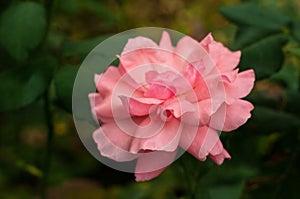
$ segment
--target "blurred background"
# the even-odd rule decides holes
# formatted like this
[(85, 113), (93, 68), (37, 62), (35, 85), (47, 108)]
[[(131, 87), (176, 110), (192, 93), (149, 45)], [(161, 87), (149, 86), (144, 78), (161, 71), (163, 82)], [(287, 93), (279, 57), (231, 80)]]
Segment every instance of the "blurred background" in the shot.
[[(300, 104), (299, 81), (300, 57), (300, 2), (296, 0), (264, 0), (260, 1), (216, 0), (207, 1), (195, 0), (66, 0), (62, 1), (54, 0), (11, 1), (1, 0), (0, 5), (0, 153), (0, 198), (6, 199), (25, 198), (75, 199), (80, 198), (131, 199), (190, 198), (187, 193), (193, 188), (194, 198), (209, 199), (222, 199), (299, 198), (298, 193), (300, 186)], [(214, 165), (210, 160), (199, 162), (186, 154), (174, 163), (159, 177), (149, 182), (135, 183), (133, 174), (124, 173), (106, 167), (91, 156), (82, 144), (75, 129), (71, 112), (72, 85), (78, 68), (86, 55), (99, 43), (109, 36), (129, 29), (148, 26), (154, 26), (174, 29), (200, 40), (211, 31), (215, 39), (234, 50), (242, 50), (241, 70), (254, 67), (257, 79), (255, 88), (247, 99), (255, 105), (253, 116), (246, 125), (231, 133), (222, 134), (221, 139), (233, 159), (219, 166)], [(182, 167), (185, 162), (190, 173), (187, 180)]]

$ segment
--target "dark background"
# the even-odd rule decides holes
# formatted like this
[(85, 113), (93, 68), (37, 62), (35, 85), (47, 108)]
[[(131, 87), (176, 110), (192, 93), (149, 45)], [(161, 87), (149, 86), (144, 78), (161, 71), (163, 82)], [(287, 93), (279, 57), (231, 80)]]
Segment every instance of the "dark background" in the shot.
[[(8, 199), (21, 198), (103, 198), (107, 199), (188, 198), (192, 190), (195, 198), (208, 199), (299, 198), (298, 194), (300, 186), (300, 129), (300, 105), (299, 80), (300, 58), (300, 3), (296, 0), (264, 0), (260, 1), (214, 0), (210, 1), (192, 0), (116, 0), (106, 1), (102, 0), (26, 1), (17, 0), (11, 1), (0, 0), (0, 7), (0, 133), (0, 198)], [(252, 67), (255, 71), (257, 80), (254, 89), (247, 99), (255, 105), (253, 116), (246, 125), (231, 133), (222, 133), (221, 139), (233, 158), (220, 166), (214, 165), (210, 160), (199, 162), (188, 154), (184, 155), (157, 178), (149, 182), (135, 183), (133, 174), (122, 173), (105, 166), (93, 158), (83, 146), (74, 127), (71, 111), (72, 86), (77, 69), (89, 51), (106, 38), (122, 31), (143, 26), (156, 26), (177, 30), (200, 40), (209, 32), (219, 41), (234, 50), (242, 50), (243, 54), (240, 65), (241, 71)], [(187, 167), (187, 172), (181, 167)]]

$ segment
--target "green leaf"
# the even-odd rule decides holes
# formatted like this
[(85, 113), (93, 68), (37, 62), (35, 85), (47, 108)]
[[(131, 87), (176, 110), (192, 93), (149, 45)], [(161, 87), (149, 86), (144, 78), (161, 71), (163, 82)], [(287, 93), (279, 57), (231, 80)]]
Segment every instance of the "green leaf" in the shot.
[(246, 47), (249, 45), (270, 35), (279, 33), (282, 32), (277, 30), (271, 29), (267, 29), (259, 27), (256, 27), (244, 25), (240, 25), (236, 33), (234, 42), (232, 46), (232, 49), (235, 50), (241, 49)]
[(293, 90), (297, 90), (298, 88), (299, 75), (299, 71), (298, 67), (297, 67), (290, 65), (284, 65), (279, 72), (271, 76), (270, 80), (282, 82), (287, 88)]
[[(267, 133), (280, 132), (280, 131), (285, 132), (290, 132), (290, 131), (294, 132), (295, 129), (300, 127), (300, 118), (295, 116), (295, 115), (285, 112), (283, 112), (272, 109), (259, 106), (256, 106), (252, 114), (253, 114), (253, 118), (251, 120), (251, 125), (249, 123), (249, 126), (251, 126), (263, 133), (263, 132)], [(279, 122), (274, 122), (274, 121), (278, 121)]]
[(70, 56), (81, 55), (86, 56), (90, 51), (107, 38), (110, 36), (104, 35), (104, 36), (100, 36), (95, 38), (79, 41), (65, 41), (63, 42), (61, 47), (62, 53), (65, 56)]
[(281, 35), (277, 35), (266, 37), (248, 46), (242, 50), (242, 55), (240, 63), (239, 68), (243, 70), (247, 69), (254, 68), (256, 76), (256, 79), (262, 79), (267, 77), (271, 75), (279, 70), (284, 60), (284, 56), (282, 50), (283, 45), (286, 43), (287, 39), (285, 35), (279, 34)]
[(278, 108), (278, 107), (281, 102), (281, 96), (273, 96), (268, 93), (264, 91), (260, 91), (254, 90), (245, 98), (250, 101), (256, 105), (264, 106), (267, 107), (275, 109)]
[(0, 85), (0, 91), (1, 95), (0, 102), (0, 111), (7, 111), (17, 109), (27, 105), (33, 102), (44, 93), (46, 89), (47, 89), (52, 77), (53, 69), (56, 64), (55, 59), (49, 56), (42, 56), (26, 64), (27, 65), (26, 70), (20, 71), (20, 68), (11, 68), (4, 71), (0, 73), (1, 84)]
[(241, 196), (244, 188), (245, 182), (243, 181), (241, 181), (236, 183), (219, 186), (213, 187), (209, 190), (210, 198), (213, 199), (239, 199)]
[(257, 173), (256, 169), (246, 166), (242, 164), (237, 165), (232, 162), (228, 163), (220, 167), (216, 167), (210, 170), (200, 181), (199, 189), (197, 192), (197, 198), (214, 199), (238, 199), (241, 197), (245, 184), (246, 179), (253, 176)]
[(70, 113), (72, 113), (72, 97), (73, 87), (77, 73), (79, 68), (78, 67), (66, 66), (67, 67), (62, 67), (57, 73), (54, 78), (54, 80), (55, 90), (58, 102), (60, 106)]
[(238, 28), (232, 48), (235, 50), (242, 49), (242, 55), (239, 67), (243, 70), (251, 68), (254, 68), (256, 75), (256, 79), (262, 79), (267, 77), (278, 71), (283, 63), (284, 57), (282, 49), (287, 40), (287, 36), (285, 33), (290, 27), (291, 23), (291, 19), (287, 16), (275, 11), (260, 7), (259, 7), (252, 3), (245, 3), (235, 6), (222, 8), (220, 11), (225, 17), (237, 25)]
[(294, 38), (299, 42), (300, 42), (300, 21), (297, 21), (293, 23), (293, 28), (292, 33)]
[(289, 52), (296, 56), (300, 57), (300, 48), (292, 48), (288, 49)]
[(253, 26), (268, 29), (281, 30), (291, 22), (290, 18), (280, 13), (264, 8), (259, 7), (252, 3), (246, 3), (238, 5), (229, 7), (224, 7), (220, 9), (221, 14), (224, 16), (229, 20), (238, 25)]
[(284, 94), (285, 107), (284, 107), (286, 111), (287, 111), (296, 115), (298, 115), (298, 118), (300, 118), (300, 102), (299, 104), (300, 98), (300, 92), (296, 90), (286, 90)]
[(0, 21), (0, 41), (1, 45), (5, 48), (12, 57), (18, 61), (24, 61), (28, 56), (29, 51), (37, 47), (42, 40), (44, 36), (46, 28), (45, 10), (40, 4), (32, 2), (27, 1), (14, 4), (7, 9), (2, 15)]
[(298, 199), (299, 197), (299, 193), (300, 181), (298, 180), (300, 177), (299, 167), (300, 165), (300, 158), (299, 153), (298, 151), (298, 155), (294, 155), (293, 159), (291, 160), (292, 162), (285, 172), (284, 173), (283, 177), (279, 185), (278, 184), (277, 198), (281, 198)]

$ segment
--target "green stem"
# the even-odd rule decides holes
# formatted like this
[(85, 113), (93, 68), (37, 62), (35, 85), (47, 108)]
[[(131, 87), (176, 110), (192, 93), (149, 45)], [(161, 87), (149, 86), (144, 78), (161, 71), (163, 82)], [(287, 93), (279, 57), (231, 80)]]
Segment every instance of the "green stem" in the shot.
[(191, 163), (191, 159), (185, 159), (183, 158), (180, 162), (181, 167), (183, 172), (182, 172), (184, 179), (185, 177), (186, 185), (186, 189), (189, 199), (196, 199), (196, 195), (198, 186), (199, 179), (200, 177), (199, 173), (199, 169), (198, 164), (194, 164), (196, 165), (192, 164), (196, 162), (192, 161)]
[(49, 175), (51, 159), (53, 146), (54, 129), (53, 120), (53, 115), (51, 110), (51, 106), (49, 96), (49, 91), (48, 91), (45, 93), (44, 100), (45, 116), (47, 128), (48, 128), (47, 141), (45, 149), (45, 155), (43, 165), (43, 175), (41, 187), (41, 198), (44, 199), (46, 198)]
[[(51, 109), (50, 94), (50, 89), (48, 88), (44, 95), (44, 104), (45, 118), (48, 131), (47, 136), (47, 140), (45, 148), (45, 154), (43, 163), (42, 168), (43, 172), (43, 176), (41, 184), (41, 190), (40, 195), (42, 199), (46, 199), (47, 195), (47, 189), (48, 185), (51, 160), (52, 153), (53, 149), (54, 127), (53, 118), (53, 114)], [(49, 31), (50, 23), (51, 19), (51, 15), (53, 4), (53, 0), (44, 0), (44, 6), (46, 11), (47, 29), (47, 34)], [(46, 34), (45, 37), (46, 39)]]
[(51, 16), (52, 9), (53, 5), (53, 0), (44, 0), (44, 5), (46, 12), (46, 16), (48, 26), (50, 24)]

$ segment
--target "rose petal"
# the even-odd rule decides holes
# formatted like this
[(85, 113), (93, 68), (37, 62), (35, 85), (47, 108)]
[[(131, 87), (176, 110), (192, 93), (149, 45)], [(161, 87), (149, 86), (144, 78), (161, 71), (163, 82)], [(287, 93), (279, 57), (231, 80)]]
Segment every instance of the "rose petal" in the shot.
[(221, 165), (225, 159), (231, 159), (231, 157), (229, 153), (223, 148), (222, 148), (221, 152), (214, 155), (210, 154), (209, 156), (216, 164)]
[(154, 41), (148, 38), (140, 36), (134, 38), (128, 39), (128, 41), (123, 49), (121, 56), (122, 55), (123, 55), (130, 52), (146, 48), (157, 48), (158, 46)]
[(225, 72), (221, 74), (222, 81), (227, 82), (225, 83), (230, 83), (234, 81), (235, 81), (236, 77), (237, 79), (239, 69), (235, 69), (235, 70)]
[(154, 152), (144, 153), (139, 155), (137, 162), (135, 172), (136, 181), (141, 181), (150, 180), (156, 177), (161, 173), (162, 173), (167, 166), (173, 162), (177, 153), (177, 151), (172, 152), (156, 151)]
[(212, 117), (210, 124), (211, 127), (219, 130), (226, 131), (231, 131), (236, 129), (245, 123), (251, 116), (251, 111), (254, 107), (253, 106), (250, 102), (243, 100), (236, 100), (234, 103), (229, 105), (224, 103)]
[[(121, 90), (124, 92), (132, 93), (130, 92), (134, 89), (129, 85), (125, 81), (120, 81), (121, 76), (120, 75), (117, 68), (111, 66), (101, 75), (95, 75), (95, 80), (97, 89), (100, 94), (90, 94), (89, 97), (90, 102), (93, 114), (100, 120), (107, 118), (118, 117), (116, 118), (123, 117), (128, 117), (121, 101), (118, 96), (112, 94), (116, 90)], [(112, 109), (113, 106), (114, 112)]]
[[(129, 117), (129, 115), (125, 110), (120, 100), (113, 98), (110, 96), (105, 96), (104, 98), (98, 93), (90, 93), (88, 97), (90, 102), (91, 108), (92, 113), (95, 120), (95, 121), (100, 122), (110, 121), (114, 118), (124, 118)], [(112, 108), (111, 109), (113, 103), (114, 105), (114, 113), (113, 115)]]
[(147, 92), (145, 92), (144, 96), (146, 97), (155, 98), (159, 99), (164, 100), (171, 98), (175, 95), (175, 89), (171, 87), (171, 88), (167, 86), (158, 84), (150, 84), (150, 87)]
[(136, 116), (142, 116), (150, 114), (153, 110), (156, 110), (152, 107), (155, 105), (158, 105), (162, 103), (164, 101), (159, 99), (153, 98), (137, 98), (124, 96), (120, 96), (121, 101), (122, 101), (125, 108), (131, 115)]
[(150, 122), (156, 124), (154, 125), (150, 125), (151, 129), (148, 128), (150, 127), (141, 127), (137, 129), (136, 134), (138, 135), (142, 135), (146, 133), (151, 131), (152, 135), (145, 138), (139, 138), (137, 137), (133, 138), (130, 150), (130, 152), (135, 153), (146, 150), (157, 151), (155, 150), (162, 151), (166, 151), (170, 152), (176, 150), (178, 146), (181, 134), (182, 127), (181, 127), (180, 123), (177, 119), (173, 118), (166, 122), (162, 122), (162, 125), (156, 125), (159, 121), (152, 121)]
[(121, 131), (115, 123), (107, 123), (105, 124), (104, 124), (93, 133), (93, 138), (97, 145), (97, 147), (102, 156), (109, 158), (113, 160), (121, 162), (126, 161), (130, 161), (138, 157), (136, 156), (138, 155), (128, 152), (130, 145), (132, 137)]
[[(167, 71), (160, 73), (156, 71), (150, 71), (146, 73), (146, 80), (147, 82), (150, 86), (149, 90), (145, 93), (145, 96), (154, 96), (160, 99), (168, 99), (174, 96), (174, 94), (181, 95), (181, 94), (193, 89), (193, 86), (194, 82), (198, 80), (196, 74), (193, 74), (196, 77), (190, 76), (193, 72), (188, 73), (186, 69), (183, 74), (181, 74), (175, 71)], [(151, 94), (147, 94), (148, 92), (150, 93), (151, 91)]]
[(254, 85), (255, 76), (253, 70), (247, 70), (240, 73), (238, 73), (234, 81), (230, 83), (229, 82), (225, 83), (226, 95), (227, 93), (228, 97), (236, 99), (238, 98), (242, 98), (248, 95), (252, 89)]
[(182, 57), (187, 61), (187, 63), (191, 64), (200, 60), (201, 58), (206, 57), (208, 56), (207, 52), (201, 47), (197, 41), (188, 36), (185, 36), (178, 41), (175, 52)]
[[(212, 129), (207, 126), (202, 127), (197, 129), (197, 132), (195, 136), (185, 135), (192, 131), (192, 133), (196, 129), (190, 126), (187, 126), (183, 131), (183, 135), (180, 144), (181, 147), (185, 149), (188, 148), (187, 151), (199, 160), (204, 161), (206, 160), (206, 158), (213, 149), (216, 144), (219, 140), (219, 136), (217, 132), (217, 131)], [(186, 136), (190, 136), (191, 137), (186, 137)]]
[(174, 49), (174, 48), (171, 41), (169, 33), (167, 31), (163, 31), (162, 36), (160, 41), (159, 46), (160, 47), (164, 49), (168, 50), (172, 52)]
[(226, 71), (234, 69), (238, 64), (240, 60), (241, 53), (240, 51), (232, 52), (221, 43), (214, 40), (210, 32), (200, 43), (201, 46), (206, 49), (212, 59), (221, 72)]
[(198, 102), (192, 103), (184, 99), (176, 98), (172, 98), (174, 99), (165, 102), (162, 106), (166, 109), (171, 111), (175, 118), (180, 118), (180, 119), (182, 123), (191, 125), (196, 126), (201, 126), (206, 125), (209, 121), (210, 116), (214, 113), (213, 107), (210, 99), (206, 100), (203, 100)]
[(166, 168), (165, 166), (164, 168), (160, 169), (150, 172), (139, 173), (135, 173), (135, 179), (138, 183), (139, 182), (150, 180), (160, 175)]
[(104, 96), (107, 95), (109, 95), (121, 76), (117, 68), (113, 66), (109, 66), (104, 73), (99, 75), (97, 74), (95, 75), (94, 80), (96, 87), (99, 93)]

